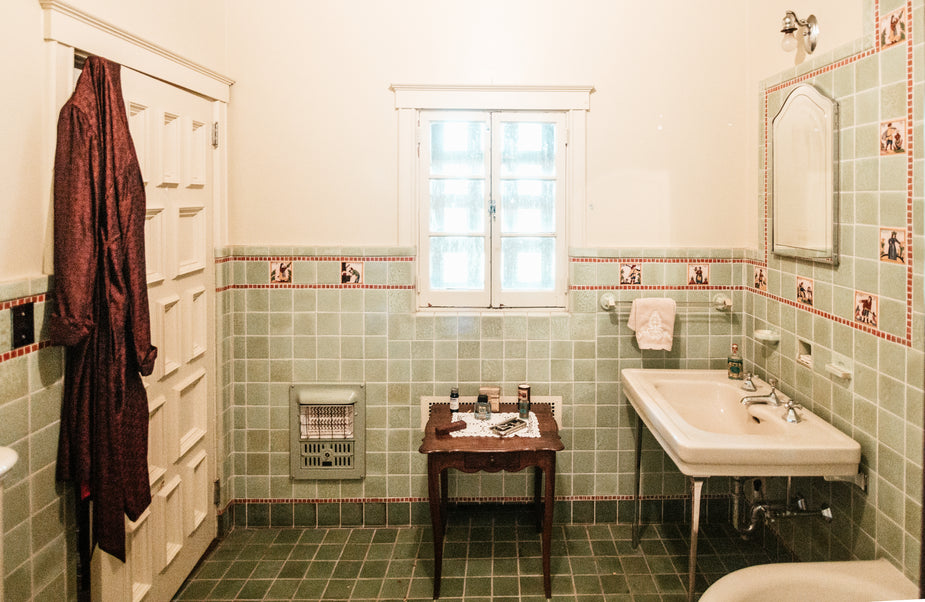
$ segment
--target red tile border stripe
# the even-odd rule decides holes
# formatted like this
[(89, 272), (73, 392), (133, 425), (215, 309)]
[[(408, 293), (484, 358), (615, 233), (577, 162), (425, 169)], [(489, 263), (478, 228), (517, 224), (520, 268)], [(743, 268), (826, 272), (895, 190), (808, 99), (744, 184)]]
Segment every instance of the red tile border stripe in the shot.
[(742, 290), (746, 288), (741, 285), (641, 285), (617, 284), (615, 285), (573, 285), (569, 287), (569, 290), (579, 291), (584, 290), (605, 290), (609, 291), (613, 290), (662, 291), (689, 291)]
[[(401, 497), (391, 498), (381, 497), (359, 498), (237, 498), (232, 500), (227, 504), (256, 504), (261, 503), (270, 504), (333, 503), (403, 503), (428, 502), (428, 497)], [(533, 496), (461, 496), (448, 498), (448, 501), (460, 503), (475, 502), (533, 502)], [(633, 495), (556, 495), (555, 501), (631, 501), (635, 499)], [(679, 500), (690, 499), (690, 494), (655, 494), (640, 496), (644, 500)], [(721, 493), (717, 494), (703, 494), (703, 499), (723, 499), (732, 497), (733, 493)]]
[(572, 257), (569, 262), (576, 263), (655, 263), (678, 264), (694, 263), (703, 264), (707, 263), (714, 264), (731, 264), (741, 262), (741, 259), (731, 258), (704, 258), (700, 257), (694, 258), (664, 257), (639, 257), (623, 258), (605, 257), (601, 258), (595, 257)]
[(0, 354), (0, 363), (24, 356), (31, 353), (38, 351), (47, 347), (51, 346), (50, 341), (42, 341), (23, 346)]
[(385, 285), (363, 284), (304, 284), (282, 283), (269, 283), (267, 284), (238, 284), (228, 285), (216, 288), (216, 292), (219, 293), (229, 290), (272, 289), (312, 289), (316, 290), (329, 289), (353, 289), (376, 290), (415, 290), (415, 285)]
[(258, 261), (267, 262), (290, 261), (323, 261), (346, 262), (411, 262), (415, 260), (415, 256), (331, 256), (323, 255), (319, 256), (311, 255), (272, 255), (270, 256), (235, 256), (216, 258), (214, 263), (219, 264), (237, 261), (247, 262)]
[(9, 309), (29, 303), (40, 303), (46, 301), (46, 294), (42, 294), (34, 295), (0, 302), (0, 311)]

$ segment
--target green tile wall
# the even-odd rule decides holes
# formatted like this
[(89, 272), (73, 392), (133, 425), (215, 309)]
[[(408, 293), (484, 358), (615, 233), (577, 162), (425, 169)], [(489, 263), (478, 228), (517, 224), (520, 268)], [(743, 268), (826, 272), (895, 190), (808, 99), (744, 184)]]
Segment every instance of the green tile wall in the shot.
[[(463, 395), (473, 395), (480, 384), (501, 384), (505, 394), (514, 395), (518, 382), (530, 382), (536, 394), (562, 395), (565, 450), (558, 457), (557, 494), (568, 500), (610, 500), (632, 494), (633, 414), (620, 390), (620, 369), (630, 367), (721, 368), (732, 342), (741, 342), (744, 268), (733, 256), (742, 257), (742, 251), (679, 250), (680, 259), (640, 258), (635, 250), (628, 256), (643, 264), (643, 289), (618, 287), (620, 258), (610, 250), (577, 249), (572, 251), (570, 312), (414, 312), (414, 257), (408, 249), (364, 249), (365, 288), (339, 287), (339, 257), (358, 250), (310, 248), (228, 249), (222, 270), (233, 279), (222, 294), (231, 298), (231, 315), (221, 318), (233, 331), (231, 433), (233, 444), (230, 482), (233, 500), (421, 500), (426, 498), (426, 459), (417, 452), (421, 437), (419, 397), (445, 393), (458, 384)], [(356, 380), (367, 382), (367, 477), (360, 481), (291, 481), (288, 475), (288, 388), (291, 381)], [(679, 313), (673, 351), (640, 351), (626, 325), (629, 304), (612, 313), (600, 308), (599, 297), (610, 289), (624, 302), (638, 296), (670, 296), (680, 301), (708, 301), (719, 291), (730, 296), (739, 310), (727, 314), (701, 308)], [(527, 498), (531, 491), (526, 474), (452, 475), (449, 495), (485, 499)], [(687, 482), (647, 436), (645, 492), (667, 498), (684, 495)], [(711, 288), (703, 291), (686, 285), (688, 261), (705, 261), (711, 265)], [(293, 260), (293, 285), (268, 285), (269, 263), (281, 257)], [(727, 493), (727, 484), (721, 479), (711, 484), (711, 492)]]
[[(873, 35), (837, 56), (824, 57), (766, 81), (768, 118), (774, 116), (794, 81), (807, 81), (838, 101), (840, 110), (840, 263), (836, 268), (770, 256), (768, 262), (770, 295), (746, 295), (746, 356), (755, 372), (780, 378), (782, 389), (862, 443), (862, 470), (870, 479), (867, 493), (849, 485), (809, 479), (796, 485), (816, 503), (832, 505), (836, 522), (780, 523), (777, 527), (786, 544), (805, 560), (887, 557), (917, 580), (920, 548), (922, 473), (923, 382), (925, 378), (923, 279), (923, 150), (923, 29), (923, 1), (916, 0), (913, 4), (912, 41), (881, 50), (873, 45)], [(904, 226), (911, 220), (913, 257), (911, 331), (907, 337), (907, 267), (878, 261), (878, 228)], [(907, 91), (912, 94), (913, 158), (911, 175), (907, 155), (880, 156), (878, 146), (880, 122), (907, 116)], [(853, 326), (854, 290), (880, 295), (880, 325), (875, 333)], [(793, 305), (796, 277), (813, 278), (816, 286), (815, 312)], [(851, 381), (832, 377), (823, 367), (838, 358), (854, 370)], [(768, 345), (753, 339), (754, 329), (769, 328), (782, 334), (779, 345)], [(814, 362), (810, 369), (795, 360), (801, 342), (811, 347)], [(881, 16), (907, 4), (903, 1), (879, 2)], [(760, 124), (759, 163), (764, 166), (765, 123)], [(765, 202), (763, 183), (756, 202)], [(758, 97), (764, 115), (765, 92)], [(782, 492), (783, 482), (769, 484)]]
[[(63, 379), (63, 349), (41, 345), (31, 347), (32, 351), (21, 356), (0, 361), (0, 445), (11, 447), (20, 455), (17, 464), (3, 480), (3, 574), (5, 595), (7, 600), (66, 599), (74, 590), (67, 572), (75, 567), (66, 547), (68, 527), (73, 525), (68, 497), (55, 481), (55, 470)], [(0, 284), (0, 302), (18, 303), (25, 299), (38, 298), (34, 308), (36, 341), (46, 341), (45, 316), (47, 306), (44, 297), (49, 288), (49, 278), (39, 278)], [(0, 338), (7, 347), (0, 349), (0, 356), (9, 350), (9, 332), (0, 327)], [(10, 325), (10, 309), (2, 309), (0, 313), (0, 324)]]

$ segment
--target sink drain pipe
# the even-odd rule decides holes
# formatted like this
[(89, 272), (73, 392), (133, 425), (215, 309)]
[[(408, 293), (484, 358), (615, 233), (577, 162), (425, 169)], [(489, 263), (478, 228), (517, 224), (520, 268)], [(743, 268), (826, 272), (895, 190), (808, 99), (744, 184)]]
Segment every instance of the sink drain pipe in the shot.
[(756, 501), (749, 504), (749, 525), (741, 527), (739, 507), (742, 496), (742, 489), (741, 480), (737, 478), (734, 482), (735, 491), (733, 509), (734, 527), (743, 539), (746, 539), (755, 532), (760, 525), (782, 519), (819, 516), (827, 522), (832, 522), (833, 518), (832, 509), (824, 503), (817, 511), (808, 509), (805, 498), (798, 493), (795, 500), (791, 502), (790, 490), (792, 478), (788, 477), (786, 502), (764, 502), (759, 480), (755, 482)]

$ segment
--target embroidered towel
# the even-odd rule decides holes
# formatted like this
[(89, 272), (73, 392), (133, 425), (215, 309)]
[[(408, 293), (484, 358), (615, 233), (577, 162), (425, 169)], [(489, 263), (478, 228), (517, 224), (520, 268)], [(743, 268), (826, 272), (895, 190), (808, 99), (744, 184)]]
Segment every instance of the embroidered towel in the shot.
[(671, 350), (673, 335), (674, 319), (676, 308), (676, 303), (674, 299), (666, 298), (638, 298), (633, 301), (628, 321), (628, 327), (636, 332), (636, 338), (640, 349)]

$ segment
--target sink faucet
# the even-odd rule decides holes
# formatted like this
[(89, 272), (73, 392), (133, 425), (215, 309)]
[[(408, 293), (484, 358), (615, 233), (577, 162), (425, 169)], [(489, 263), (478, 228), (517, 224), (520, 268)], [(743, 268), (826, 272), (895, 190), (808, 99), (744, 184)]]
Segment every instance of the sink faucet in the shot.
[(746, 406), (749, 406), (755, 404), (766, 404), (776, 406), (780, 406), (781, 402), (777, 395), (776, 388), (777, 380), (772, 378), (768, 381), (772, 391), (765, 395), (746, 396), (741, 399), (741, 403)]

